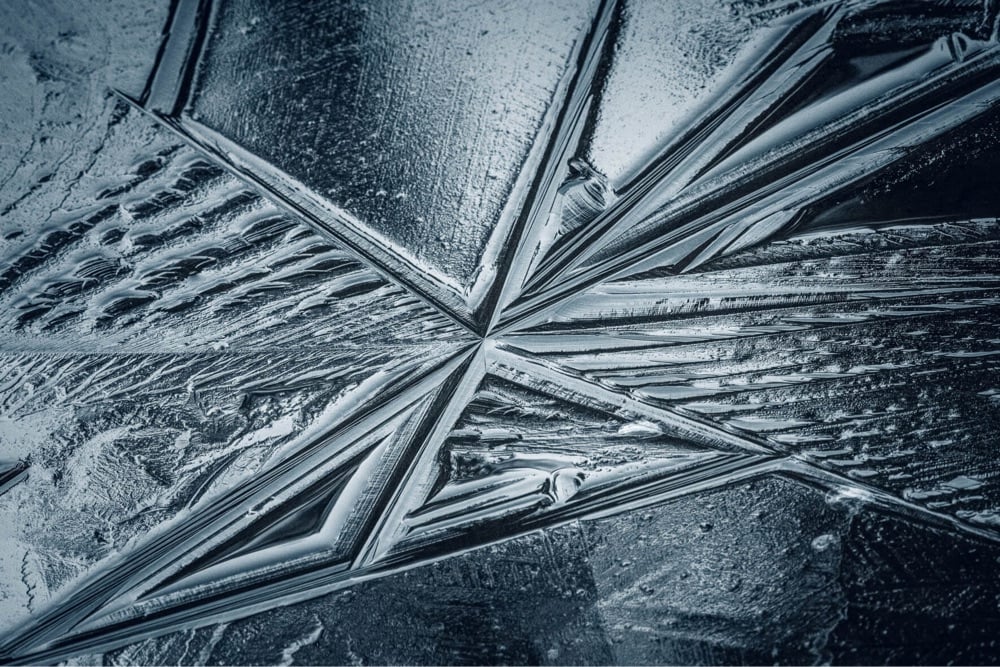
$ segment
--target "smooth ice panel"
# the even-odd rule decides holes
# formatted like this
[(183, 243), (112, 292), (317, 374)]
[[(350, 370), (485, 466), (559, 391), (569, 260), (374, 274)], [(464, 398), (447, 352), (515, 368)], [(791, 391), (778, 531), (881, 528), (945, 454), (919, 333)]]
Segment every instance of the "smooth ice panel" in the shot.
[(603, 83), (592, 132), (586, 147), (588, 160), (617, 186), (625, 185), (661, 146), (677, 137), (700, 109), (722, 88), (730, 84), (740, 65), (739, 59), (759, 28), (744, 11), (713, 0), (680, 0), (672, 3), (653, 0), (627, 0), (623, 5), (622, 17), (616, 27), (614, 58)]
[(230, 2), (221, 6), (201, 65), (193, 102), (193, 117), (287, 173), (351, 214), (396, 246), (463, 287), (474, 279), (491, 234), (503, 217), (515, 213), (522, 193), (514, 187), (525, 161), (593, 9), (588, 1), (566, 1), (540, 4), (522, 1), (473, 5), (432, 2), (339, 3), (335, 4)]

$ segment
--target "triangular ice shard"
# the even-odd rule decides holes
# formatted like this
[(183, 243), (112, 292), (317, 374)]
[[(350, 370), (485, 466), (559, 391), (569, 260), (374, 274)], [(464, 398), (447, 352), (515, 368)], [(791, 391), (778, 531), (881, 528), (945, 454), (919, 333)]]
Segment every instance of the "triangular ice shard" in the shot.
[(992, 218), (920, 223), (913, 221), (813, 232), (722, 258), (702, 271), (683, 275), (654, 270), (641, 277), (596, 285), (556, 310), (550, 323), (508, 338), (515, 345), (647, 404), (713, 424), (714, 428), (758, 443), (976, 529), (996, 530), (1000, 497), (989, 481), (995, 474), (992, 433), (998, 412), (996, 317), (1000, 303), (1000, 281), (993, 270), (1000, 256), (1000, 222)]
[[(546, 319), (555, 305), (590, 284), (663, 266), (690, 271), (718, 256), (734, 252), (795, 229), (805, 210), (840, 190), (855, 187), (951, 135), (960, 127), (982, 121), (1000, 101), (997, 74), (1000, 70), (1000, 52), (995, 41), (952, 32), (899, 49), (879, 44), (883, 57), (843, 61), (847, 47), (831, 36), (845, 19), (866, 20), (843, 10), (805, 13), (789, 29), (799, 46), (789, 49), (778, 48), (766, 58), (777, 66), (770, 78), (748, 76), (744, 91), (701, 119), (687, 139), (667, 146), (648, 171), (587, 226), (557, 249), (529, 284), (525, 295), (501, 317), (501, 331)], [(848, 67), (839, 84), (820, 87), (813, 98), (800, 98), (798, 79)], [(828, 59), (811, 60), (815, 55), (832, 50)]]
[[(643, 419), (643, 406), (623, 404), (619, 396), (595, 386), (591, 392), (558, 388), (540, 365), (501, 345), (489, 343), (482, 356), (486, 370), (450, 430), (443, 434), (411, 484), (409, 508), (392, 523), (379, 549), (370, 557), (373, 565), (401, 565), (413, 560), (422, 560), (455, 550), (462, 550), (575, 518), (614, 512), (769, 471), (776, 458), (747, 439), (744, 451), (721, 452), (699, 443), (695, 424), (651, 409)], [(712, 444), (728, 449), (731, 438), (721, 431)], [(702, 430), (701, 441), (710, 441), (714, 435)]]
[[(360, 458), (324, 476), (294, 499), (219, 544), (159, 584), (150, 594), (155, 596), (165, 589), (176, 590), (184, 585), (193, 585), (193, 580), (210, 581), (205, 571), (214, 571), (218, 578), (224, 569), (233, 572), (244, 571), (267, 564), (266, 555), (276, 556), (282, 564), (291, 561), (297, 543), (321, 532), (328, 521), (348, 483), (371, 452), (365, 452)], [(331, 545), (337, 540), (337, 534), (328, 538)]]

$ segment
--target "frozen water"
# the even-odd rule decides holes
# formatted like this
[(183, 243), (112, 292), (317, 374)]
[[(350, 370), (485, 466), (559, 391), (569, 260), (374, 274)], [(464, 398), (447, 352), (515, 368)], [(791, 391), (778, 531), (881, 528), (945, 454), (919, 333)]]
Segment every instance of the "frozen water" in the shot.
[(104, 660), (111, 664), (232, 662), (986, 662), (995, 660), (995, 563), (1000, 551), (1000, 493), (997, 489), (1000, 205), (996, 189), (1000, 60), (994, 3), (704, 1), (571, 3), (268, 3), (181, 0), (138, 19), (116, 6), (75, 11), (29, 4), (3, 13), (4, 150), (0, 160), (0, 562), (1, 656), (12, 661)]
[(216, 132), (308, 189), (307, 199), (317, 198), (334, 206), (343, 223), (358, 229), (361, 240), (375, 255), (387, 251), (393, 263), (411, 257), (414, 269), (431, 276), (472, 304), (492, 279), (507, 248), (514, 216), (526, 194), (523, 175), (538, 162), (532, 147), (548, 123), (554, 97), (563, 90), (593, 5), (586, 0), (548, 3), (510, 2), (478, 6), (447, 3), (288, 3), (226, 2), (214, 14), (185, 113), (191, 133)]

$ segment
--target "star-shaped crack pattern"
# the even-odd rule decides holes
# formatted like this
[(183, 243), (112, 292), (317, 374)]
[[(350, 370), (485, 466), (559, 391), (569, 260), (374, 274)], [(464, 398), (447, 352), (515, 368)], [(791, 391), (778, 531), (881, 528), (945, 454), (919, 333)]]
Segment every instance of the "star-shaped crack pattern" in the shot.
[[(506, 138), (478, 134), (504, 174), (487, 187), (475, 155), (450, 144), (447, 132), (426, 138), (431, 159), (410, 168), (429, 193), (371, 191), (362, 149), (333, 135), (364, 130), (373, 95), (411, 115), (427, 111), (414, 100), (442, 91), (397, 91), (403, 81), (373, 82), (388, 67), (382, 24), (400, 16), (345, 6), (315, 30), (359, 51), (324, 98), (331, 125), (306, 131), (288, 90), (265, 97), (272, 74), (309, 91), (300, 74), (248, 65), (248, 57), (277, 38), (273, 26), (304, 19), (282, 13), (252, 21), (240, 2), (181, 1), (173, 7), (167, 38), (146, 91), (135, 97), (120, 92), (124, 113), (149, 119), (181, 140), (194, 168), (232, 174), (244, 184), (232, 204), (257, 210), (247, 233), (275, 241), (257, 255), (262, 267), (275, 253), (312, 262), (328, 290), (274, 297), (297, 302), (373, 290), (388, 296), (383, 316), (399, 329), (376, 344), (395, 360), (352, 380), (313, 427), (241, 479), (197, 494), (186, 508), (97, 567), (4, 641), (5, 658), (37, 662), (102, 650), (161, 633), (235, 618), (564, 522), (620, 512), (764, 475), (782, 475), (840, 494), (879, 503), (908, 518), (997, 540), (990, 422), (970, 416), (995, 405), (998, 220), (987, 215), (997, 201), (949, 201), (959, 181), (979, 178), (998, 120), (1000, 57), (989, 14), (978, 27), (964, 14), (919, 31), (876, 2), (823, 3), (794, 13), (775, 9), (715, 89), (627, 167), (606, 149), (621, 73), (658, 54), (625, 49), (649, 7), (625, 0), (553, 9), (534, 38), (548, 40), (533, 93), (545, 101), (505, 119)], [(467, 47), (473, 69), (484, 66), (463, 36), (440, 53), (398, 66), (452, 72), (450, 118), (429, 117), (427, 126), (490, 122), (469, 115), (482, 96), (499, 104), (504, 91), (471, 82), (463, 103), (462, 76), (443, 66)], [(267, 380), (279, 384), (286, 373), (311, 383), (338, 354), (336, 346), (310, 346), (308, 358), (283, 357), (264, 346), (250, 363), (276, 363)], [(464, 246), (453, 253), (429, 253), (426, 231), (445, 225)], [(142, 299), (142, 285), (103, 300), (103, 317), (117, 317)], [(170, 284), (196, 270), (181, 256), (173, 268), (149, 269), (146, 286)], [(451, 27), (439, 24), (396, 35), (401, 43), (434, 42)], [(356, 337), (350, 311), (338, 311), (326, 340)], [(266, 134), (269, 105), (291, 104), (290, 125)], [(238, 373), (227, 360), (192, 359), (197, 373)], [(293, 324), (263, 319), (249, 328), (268, 341)], [(481, 203), (488, 225), (465, 235), (462, 218)], [(412, 200), (431, 206), (426, 219), (459, 218), (412, 227)], [(23, 317), (56, 318), (54, 299), (36, 301)], [(868, 21), (881, 21), (884, 41), (860, 50)], [(83, 365), (84, 387), (121, 370)], [(416, 149), (407, 136), (382, 153), (395, 158)], [(225, 79), (242, 70), (259, 73), (258, 87)], [(148, 244), (176, 230), (153, 219)], [(519, 63), (507, 35), (489, 45)], [(280, 305), (252, 302), (243, 312), (251, 319)], [(914, 216), (899, 217), (899, 200), (915, 193)], [(137, 318), (131, 340), (157, 342)], [(462, 35), (486, 19), (474, 13), (459, 24)], [(329, 165), (308, 151), (331, 141)], [(245, 117), (232, 109), (265, 94)], [(148, 365), (141, 371), (158, 377), (177, 371)], [(316, 234), (288, 231), (299, 219)], [(509, 85), (502, 71), (491, 85)]]

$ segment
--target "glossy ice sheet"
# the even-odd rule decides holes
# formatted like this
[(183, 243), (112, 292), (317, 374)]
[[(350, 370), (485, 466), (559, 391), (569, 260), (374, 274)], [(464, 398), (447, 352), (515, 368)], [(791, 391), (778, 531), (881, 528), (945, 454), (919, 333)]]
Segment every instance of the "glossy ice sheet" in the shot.
[(175, 2), (146, 24), (111, 6), (74, 13), (31, 5), (7, 15), (3, 75), (13, 95), (4, 122), (0, 288), (0, 489), (3, 656), (10, 660), (129, 663), (456, 662), (994, 662), (995, 568), (1000, 528), (996, 454), (1000, 226), (995, 185), (1000, 63), (993, 3), (624, 1), (555, 5)]
[[(490, 236), (505, 213), (507, 225), (522, 192), (514, 192), (515, 183), (573, 55), (573, 47), (594, 9), (590, 2), (514, 2), (456, 5), (448, 3), (282, 3), (233, 2), (220, 5), (189, 100), (192, 118), (218, 132), (295, 178), (394, 245), (463, 289), (475, 281)], [(502, 232), (489, 251), (494, 257), (506, 241)]]

